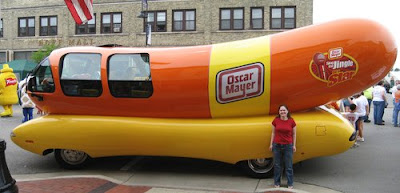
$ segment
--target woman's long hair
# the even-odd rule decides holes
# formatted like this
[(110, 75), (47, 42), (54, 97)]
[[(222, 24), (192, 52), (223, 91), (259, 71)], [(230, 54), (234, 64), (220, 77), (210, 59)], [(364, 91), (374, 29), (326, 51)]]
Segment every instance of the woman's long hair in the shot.
[(290, 119), (291, 117), (290, 112), (287, 106), (288, 105), (282, 104), (280, 106), (279, 104), (278, 111), (278, 115), (275, 117), (280, 118), (281, 118), (280, 115), (279, 111), (281, 107), (285, 107), (287, 109), (288, 113), (287, 114), (287, 118)]

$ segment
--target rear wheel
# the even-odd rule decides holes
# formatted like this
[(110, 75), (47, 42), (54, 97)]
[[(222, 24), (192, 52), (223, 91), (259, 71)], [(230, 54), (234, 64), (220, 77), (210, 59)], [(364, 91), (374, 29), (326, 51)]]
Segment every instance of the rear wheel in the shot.
[(246, 174), (254, 178), (267, 178), (272, 176), (273, 174), (273, 158), (258, 158), (260, 159), (255, 159), (247, 160), (239, 162), (239, 163)]
[(67, 149), (57, 149), (55, 152), (55, 158), (59, 165), (64, 168), (67, 169), (79, 169), (84, 167), (88, 162), (91, 159), (89, 155), (82, 151)]

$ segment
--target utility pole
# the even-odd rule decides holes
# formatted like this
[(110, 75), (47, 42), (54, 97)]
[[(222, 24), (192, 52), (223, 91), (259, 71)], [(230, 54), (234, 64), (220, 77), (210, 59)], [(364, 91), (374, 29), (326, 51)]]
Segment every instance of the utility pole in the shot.
[(149, 25), (147, 21), (148, 15), (147, 10), (148, 12), (148, 5), (147, 0), (142, 0), (142, 9), (140, 15), (137, 17), (145, 19), (144, 20), (144, 26), (146, 35), (145, 38), (145, 42), (146, 48), (149, 45), (151, 45), (151, 25)]

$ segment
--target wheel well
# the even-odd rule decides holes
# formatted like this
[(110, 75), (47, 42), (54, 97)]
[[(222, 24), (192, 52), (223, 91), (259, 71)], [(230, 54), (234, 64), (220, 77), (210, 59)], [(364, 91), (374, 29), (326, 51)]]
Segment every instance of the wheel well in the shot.
[(46, 155), (51, 153), (55, 150), (53, 149), (46, 149), (43, 153), (42, 155)]

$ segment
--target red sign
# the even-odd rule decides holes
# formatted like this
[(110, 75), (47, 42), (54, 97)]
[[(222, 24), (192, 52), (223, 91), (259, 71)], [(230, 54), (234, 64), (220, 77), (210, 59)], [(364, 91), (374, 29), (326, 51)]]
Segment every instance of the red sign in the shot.
[(17, 79), (13, 78), (7, 78), (5, 79), (6, 81), (6, 86), (9, 86), (17, 84)]
[(264, 72), (264, 68), (263, 64), (259, 63), (252, 64), (234, 68), (221, 71), (217, 74), (217, 84), (216, 86), (217, 90), (216, 95), (218, 103), (227, 103), (244, 99), (258, 96), (263, 93)]
[(352, 79), (356, 74), (358, 70), (358, 64), (356, 60), (349, 55), (344, 53), (342, 48), (335, 48), (330, 50), (326, 53), (316, 53), (313, 58), (313, 59), (310, 63), (310, 71), (313, 76), (319, 80), (327, 83), (327, 86), (330, 87), (348, 80)]

